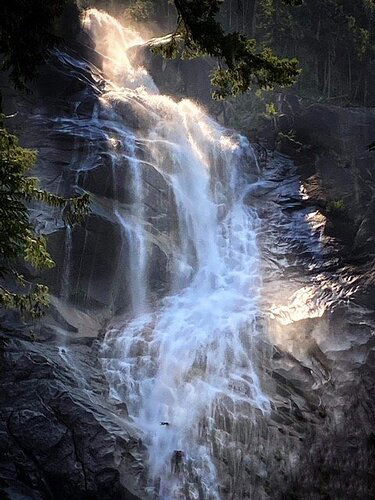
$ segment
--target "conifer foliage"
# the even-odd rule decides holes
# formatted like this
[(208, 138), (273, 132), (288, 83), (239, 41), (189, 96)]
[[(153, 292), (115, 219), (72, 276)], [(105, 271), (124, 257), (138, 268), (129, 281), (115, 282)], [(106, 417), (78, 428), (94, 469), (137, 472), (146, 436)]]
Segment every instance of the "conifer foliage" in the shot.
[[(226, 33), (221, 23), (217, 20), (222, 0), (173, 0), (178, 13), (178, 23), (177, 28), (169, 43), (164, 43), (156, 50), (167, 58), (178, 57), (192, 58), (207, 55), (219, 60), (219, 68), (213, 73), (211, 81), (214, 87), (213, 98), (220, 99), (241, 94), (255, 85), (262, 89), (270, 89), (276, 86), (290, 86), (295, 82), (299, 74), (298, 61), (294, 58), (290, 59), (279, 57), (268, 47), (259, 49), (255, 39), (249, 38), (238, 32), (232, 32)], [(295, 0), (285, 0), (290, 4), (296, 4)]]
[[(54, 263), (47, 249), (47, 242), (44, 236), (37, 234), (30, 218), (28, 207), (30, 202), (39, 202), (60, 208), (67, 223), (79, 222), (89, 212), (89, 200), (87, 195), (66, 199), (41, 189), (37, 178), (28, 176), (37, 161), (37, 152), (23, 148), (19, 144), (17, 138), (6, 129), (4, 115), (0, 114), (0, 306), (19, 310), (24, 315), (41, 316), (48, 304), (48, 286), (26, 280), (18, 271), (22, 262), (38, 270), (52, 268)], [(0, 4), (0, 69), (7, 71), (10, 80), (16, 88), (27, 91), (27, 82), (35, 78), (39, 66), (49, 57), (49, 50), (59, 42), (59, 38), (56, 34), (55, 25), (67, 4), (74, 0), (3, 0)]]
[(0, 275), (0, 304), (8, 308), (17, 309), (34, 317), (40, 316), (48, 302), (48, 289), (45, 285), (28, 282), (16, 270), (22, 260), (37, 269), (46, 269), (54, 267), (54, 263), (47, 249), (47, 243), (45, 237), (36, 233), (29, 216), (28, 203), (34, 201), (45, 203), (52, 206), (61, 208), (64, 213), (67, 223), (79, 222), (88, 212), (88, 196), (84, 195), (73, 198), (66, 199), (40, 189), (38, 178), (26, 176), (35, 165), (37, 155), (35, 151), (21, 147), (16, 137), (8, 132), (1, 122), (0, 129)]

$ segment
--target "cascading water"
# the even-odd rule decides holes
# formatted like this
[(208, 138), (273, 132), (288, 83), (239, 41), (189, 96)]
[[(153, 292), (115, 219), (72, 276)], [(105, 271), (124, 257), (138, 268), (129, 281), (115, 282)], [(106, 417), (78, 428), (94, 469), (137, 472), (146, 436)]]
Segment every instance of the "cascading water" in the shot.
[[(143, 431), (149, 454), (150, 495), (165, 498), (219, 498), (220, 492), (215, 460), (243, 415), (256, 408), (264, 412), (269, 409), (269, 401), (262, 392), (252, 357), (252, 344), (257, 332), (258, 301), (260, 285), (259, 257), (256, 238), (258, 226), (257, 214), (243, 201), (249, 181), (244, 174), (244, 165), (257, 165), (252, 148), (245, 139), (222, 128), (189, 99), (178, 102), (160, 94), (145, 69), (133, 63), (127, 51), (143, 41), (135, 31), (123, 27), (112, 17), (96, 10), (87, 10), (83, 24), (95, 40), (97, 51), (103, 56), (103, 73), (106, 79), (105, 88), (100, 98), (101, 104), (112, 117), (108, 141), (112, 146), (113, 167), (126, 160), (132, 177), (130, 185), (131, 201), (129, 209), (116, 206), (116, 213), (129, 248), (129, 285), (131, 289), (132, 317), (122, 326), (115, 325), (105, 336), (103, 361), (114, 397), (125, 402), (136, 425)], [(154, 168), (163, 178), (170, 191), (175, 210), (175, 227), (169, 232), (174, 248), (168, 263), (169, 291), (164, 298), (154, 299), (149, 294), (148, 271), (149, 250), (147, 204), (144, 173)], [(128, 124), (117, 110), (118, 103), (127, 104), (135, 116), (143, 115), (142, 126)], [(114, 171), (117, 186), (121, 184), (121, 175)]]

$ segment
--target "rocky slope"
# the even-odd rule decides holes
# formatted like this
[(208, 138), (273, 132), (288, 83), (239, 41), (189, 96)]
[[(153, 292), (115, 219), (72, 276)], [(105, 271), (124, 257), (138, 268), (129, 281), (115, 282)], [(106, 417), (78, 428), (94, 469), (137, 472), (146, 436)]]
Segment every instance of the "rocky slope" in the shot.
[[(145, 451), (139, 434), (128, 419), (126, 409), (111, 399), (98, 355), (100, 348), (99, 338), (106, 320), (129, 303), (128, 288), (126, 284), (127, 256), (123, 231), (113, 214), (115, 203), (127, 203), (126, 181), (117, 191), (112, 175), (111, 159), (108, 155), (107, 136), (93, 119), (101, 88), (100, 71), (93, 68), (92, 63), (100, 64), (91, 42), (80, 28), (76, 11), (66, 13), (66, 45), (52, 55), (47, 65), (41, 68), (30, 95), (21, 95), (14, 91), (3, 75), (1, 83), (5, 114), (16, 114), (7, 125), (19, 136), (22, 146), (38, 149), (39, 156), (36, 174), (45, 188), (66, 196), (85, 191), (91, 194), (91, 213), (83, 225), (68, 228), (62, 214), (42, 206), (32, 206), (32, 214), (39, 230), (48, 236), (48, 244), (57, 266), (50, 272), (38, 274), (28, 268), (23, 270), (26, 275), (48, 283), (53, 294), (51, 308), (39, 325), (23, 324), (17, 316), (6, 312), (1, 314), (1, 399), (0, 403), (1, 431), (0, 497), (5, 498), (62, 498), (117, 498), (130, 499), (144, 496)], [(165, 193), (156, 173), (149, 172), (149, 211), (159, 211)], [(163, 255), (155, 244), (159, 266), (154, 265), (155, 273), (154, 282), (156, 289), (163, 286), (162, 269)], [(84, 171), (89, 155), (98, 154), (98, 161), (91, 170)], [(76, 64), (77, 50), (82, 59)], [(164, 202), (165, 209), (171, 206)]]

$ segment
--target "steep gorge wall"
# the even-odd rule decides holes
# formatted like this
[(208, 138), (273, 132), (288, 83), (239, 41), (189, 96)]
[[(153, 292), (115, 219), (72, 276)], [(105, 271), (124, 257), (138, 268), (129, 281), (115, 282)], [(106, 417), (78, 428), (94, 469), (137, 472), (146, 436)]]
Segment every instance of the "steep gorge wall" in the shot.
[[(0, 497), (6, 499), (113, 499), (132, 500), (143, 497), (144, 453), (141, 436), (128, 420), (126, 408), (111, 400), (98, 356), (99, 346), (97, 339), (108, 316), (116, 310), (123, 311), (129, 301), (127, 282), (127, 257), (120, 226), (111, 215), (116, 198), (108, 158), (101, 154), (97, 167), (81, 174), (77, 173), (96, 148), (104, 153), (106, 140), (104, 135), (75, 134), (68, 119), (73, 116), (84, 124), (91, 120), (99, 98), (101, 82), (91, 75), (96, 72), (90, 63), (100, 64), (90, 40), (81, 29), (78, 10), (71, 6), (61, 20), (60, 30), (64, 33), (65, 41), (61, 48), (74, 57), (81, 57), (82, 65), (78, 69), (59, 53), (53, 53), (47, 64), (41, 67), (38, 78), (31, 85), (31, 94), (17, 93), (2, 72), (0, 81), (4, 113), (15, 116), (7, 121), (7, 127), (19, 136), (21, 145), (38, 149), (38, 163), (35, 172), (44, 188), (64, 196), (72, 196), (86, 189), (92, 196), (92, 212), (82, 225), (76, 226), (71, 231), (72, 247), (68, 248), (69, 230), (59, 211), (36, 205), (32, 207), (32, 215), (39, 230), (48, 236), (48, 245), (57, 266), (50, 272), (38, 273), (29, 268), (23, 269), (24, 274), (49, 285), (54, 298), (46, 316), (40, 324), (21, 323), (17, 314), (0, 311), (1, 372), (0, 423)], [(154, 176), (150, 181), (150, 189), (156, 189), (155, 203), (159, 203), (159, 180)], [(121, 200), (125, 203), (127, 194), (125, 184), (121, 190)]]

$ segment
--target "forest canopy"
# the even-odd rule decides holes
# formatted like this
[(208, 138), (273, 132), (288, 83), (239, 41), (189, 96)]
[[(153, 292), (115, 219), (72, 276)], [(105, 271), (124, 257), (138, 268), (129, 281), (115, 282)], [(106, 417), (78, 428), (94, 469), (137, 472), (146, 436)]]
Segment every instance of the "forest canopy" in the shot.
[(161, 46), (159, 52), (166, 57), (191, 57), (208, 56), (216, 58), (219, 62), (219, 67), (212, 75), (212, 83), (215, 88), (213, 95), (216, 99), (244, 93), (255, 84), (262, 89), (272, 88), (276, 85), (283, 86), (288, 86), (294, 83), (299, 73), (297, 60), (278, 57), (269, 47), (258, 48), (255, 38), (248, 38), (241, 33), (236, 31), (226, 32), (221, 23), (217, 20), (222, 0), (203, 0), (199, 2), (195, 0), (173, 0), (178, 13), (177, 28), (170, 42)]

